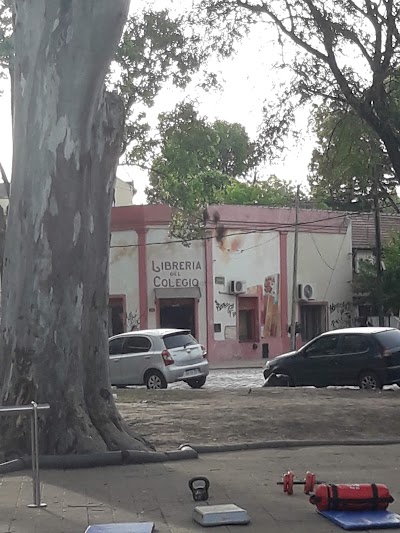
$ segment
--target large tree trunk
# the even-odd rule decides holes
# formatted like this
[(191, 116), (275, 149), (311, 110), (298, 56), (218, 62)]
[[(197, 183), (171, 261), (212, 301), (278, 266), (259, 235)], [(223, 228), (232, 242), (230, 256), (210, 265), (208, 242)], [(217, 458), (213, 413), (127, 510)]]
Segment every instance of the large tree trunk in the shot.
[[(107, 333), (109, 228), (113, 184), (121, 143), (123, 110), (116, 96), (104, 94), (104, 79), (122, 32), (130, 0), (15, 0), (14, 151), (10, 208), (6, 238), (2, 303), (1, 400), (8, 405), (29, 403), (33, 400), (51, 404), (51, 411), (41, 421), (41, 453), (87, 453), (111, 449), (142, 449), (147, 445), (143, 439), (131, 434), (116, 410), (109, 385)], [(2, 426), (1, 447), (7, 454), (25, 452), (30, 448), (27, 427), (10, 418)]]

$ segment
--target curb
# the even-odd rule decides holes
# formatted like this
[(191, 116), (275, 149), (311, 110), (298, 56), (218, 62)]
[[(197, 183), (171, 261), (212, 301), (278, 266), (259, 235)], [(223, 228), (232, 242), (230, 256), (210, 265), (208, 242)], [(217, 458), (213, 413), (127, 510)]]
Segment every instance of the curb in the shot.
[[(114, 451), (84, 455), (66, 455), (62, 456), (44, 455), (39, 457), (39, 464), (41, 469), (68, 469), (87, 468), (133, 464), (142, 464), (161, 463), (174, 461), (198, 459), (199, 454), (231, 452), (251, 450), (274, 449), (286, 449), (310, 447), (337, 446), (378, 446), (400, 444), (400, 439), (351, 439), (347, 440), (298, 440), (264, 441), (245, 443), (214, 445), (198, 445), (182, 444), (176, 451), (158, 452), (138, 451), (132, 450)], [(31, 456), (20, 457), (0, 464), (0, 475), (11, 473), (32, 468)]]
[[(198, 453), (188, 445), (180, 446), (178, 451), (160, 452), (153, 452), (129, 450), (104, 452), (85, 455), (65, 455), (61, 456), (49, 455), (39, 456), (39, 464), (41, 469), (66, 469), (89, 468), (104, 466), (112, 466), (132, 464), (138, 464), (161, 463), (172, 461), (198, 459)], [(16, 459), (0, 464), (0, 474), (4, 474), (18, 471), (28, 469), (32, 467), (32, 461), (30, 456), (26, 456), (21, 458)]]
[(199, 454), (216, 453), (268, 449), (284, 449), (310, 447), (337, 446), (368, 446), (387, 445), (400, 444), (400, 438), (395, 439), (360, 439), (338, 440), (293, 440), (271, 441), (262, 441), (247, 443), (212, 445), (198, 445), (184, 444), (180, 447), (188, 446)]

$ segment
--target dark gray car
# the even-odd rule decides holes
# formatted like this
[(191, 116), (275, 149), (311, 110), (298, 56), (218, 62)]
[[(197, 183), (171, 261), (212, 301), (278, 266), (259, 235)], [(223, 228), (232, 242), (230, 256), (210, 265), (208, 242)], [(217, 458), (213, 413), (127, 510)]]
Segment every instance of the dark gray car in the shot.
[(267, 362), (264, 371), (264, 377), (267, 381), (271, 375), (285, 375), (290, 386), (314, 386), (318, 387), (335, 386), (358, 386), (364, 389), (380, 389), (383, 385), (400, 384), (400, 331), (393, 328), (363, 327), (365, 328), (349, 328), (325, 333), (314, 339), (298, 350), (277, 357)]

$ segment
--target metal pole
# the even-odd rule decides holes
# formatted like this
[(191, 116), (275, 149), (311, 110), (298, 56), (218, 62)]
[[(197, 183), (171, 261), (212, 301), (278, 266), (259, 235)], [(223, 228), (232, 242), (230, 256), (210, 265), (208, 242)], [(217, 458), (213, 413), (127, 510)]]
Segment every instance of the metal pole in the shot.
[(297, 188), (295, 206), (295, 222), (294, 245), (293, 270), (292, 289), (292, 298), (291, 321), (290, 331), (291, 333), (291, 349), (294, 351), (296, 348), (296, 325), (297, 303), (298, 298), (297, 291), (297, 280), (298, 258), (298, 223), (299, 205), (300, 189), (300, 185), (298, 185)]
[(374, 204), (375, 226), (376, 257), (376, 273), (377, 277), (376, 292), (377, 308), (380, 327), (384, 326), (383, 292), (382, 279), (383, 275), (382, 266), (382, 248), (381, 237), (380, 216), (378, 179), (378, 170), (375, 166), (374, 171), (374, 192), (373, 196)]
[(32, 472), (33, 494), (33, 504), (29, 504), (28, 507), (36, 508), (39, 507), (45, 507), (48, 505), (45, 503), (41, 503), (40, 483), (39, 468), (39, 453), (38, 430), (38, 422), (37, 407), (38, 407), (36, 402), (31, 402), (33, 408), (31, 418), (31, 439), (32, 447), (31, 451), (32, 463)]

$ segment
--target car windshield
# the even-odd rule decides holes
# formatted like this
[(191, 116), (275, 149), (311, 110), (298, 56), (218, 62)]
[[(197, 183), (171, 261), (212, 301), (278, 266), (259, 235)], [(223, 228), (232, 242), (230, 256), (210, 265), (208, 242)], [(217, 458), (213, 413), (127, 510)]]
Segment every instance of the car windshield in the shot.
[(197, 342), (191, 334), (187, 333), (177, 333), (175, 334), (171, 334), (163, 338), (164, 344), (167, 349), (172, 349), (185, 346), (197, 344)]
[(400, 346), (400, 330), (388, 330), (383, 332), (375, 334), (378, 341), (384, 348), (389, 350)]

